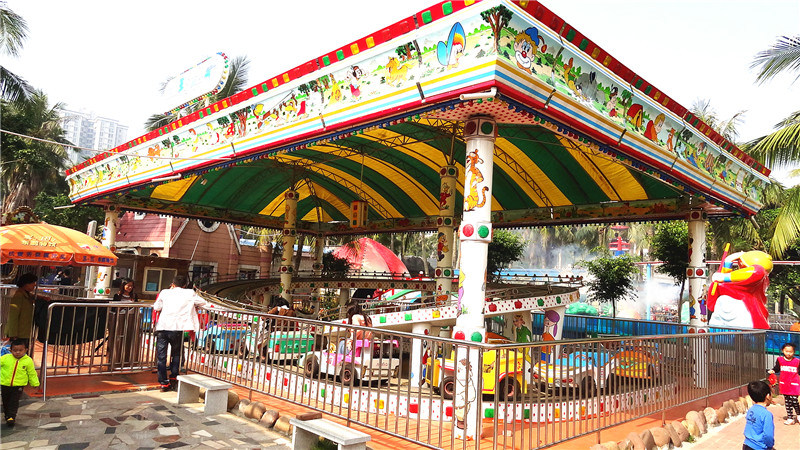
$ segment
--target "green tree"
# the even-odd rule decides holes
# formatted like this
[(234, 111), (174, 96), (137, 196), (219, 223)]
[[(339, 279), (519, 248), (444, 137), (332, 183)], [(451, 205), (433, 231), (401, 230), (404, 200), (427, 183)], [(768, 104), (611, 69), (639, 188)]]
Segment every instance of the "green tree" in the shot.
[[(248, 72), (250, 61), (246, 56), (239, 56), (233, 58), (230, 62), (230, 72), (226, 83), (221, 90), (204, 101), (193, 104), (186, 108), (183, 112), (185, 116), (223, 99), (231, 96), (241, 91), (247, 87)], [(182, 116), (180, 112), (176, 115), (168, 115), (161, 113), (157, 113), (150, 116), (146, 121), (144, 125), (147, 131), (152, 131), (168, 124)], [(163, 92), (171, 78), (161, 84), (161, 91)]]
[[(3, 159), (0, 171), (4, 191), (3, 214), (24, 205), (34, 207), (37, 194), (63, 180), (62, 173), (67, 163), (65, 146), (3, 133), (1, 140)], [(22, 99), (12, 102), (2, 101), (3, 129), (17, 133), (49, 141), (70, 145), (64, 136), (59, 113), (61, 107), (60, 103), (50, 106), (47, 96), (40, 91), (35, 91), (29, 100)]]
[(334, 255), (333, 252), (327, 252), (323, 254), (322, 263), (323, 267), (322, 272), (322, 277), (331, 277), (340, 276), (347, 272), (351, 267), (346, 258), (340, 258)]
[(68, 194), (69, 189), (64, 179), (57, 183), (48, 189), (37, 194), (35, 198), (35, 206), (33, 209), (40, 219), (48, 223), (74, 229), (85, 232), (88, 224), (91, 220), (95, 220), (98, 224), (102, 224), (104, 220), (104, 214), (102, 209), (94, 206), (77, 206), (73, 208), (63, 209), (54, 209), (54, 207), (71, 204)]
[[(16, 57), (21, 50), (24, 42), (27, 37), (28, 28), (25, 20), (20, 16), (8, 8), (4, 1), (0, 5), (0, 54)], [(28, 99), (32, 93), (32, 89), (23, 78), (18, 76), (3, 66), (0, 66), (0, 98), (9, 101), (13, 101), (19, 98)]]
[(512, 17), (512, 12), (505, 7), (501, 5), (499, 6), (493, 7), (481, 12), (481, 16), (485, 21), (489, 23), (493, 33), (494, 45), (495, 52), (497, 51), (502, 29), (508, 25)]
[(487, 263), (487, 280), (494, 281), (497, 279), (499, 270), (507, 268), (514, 262), (518, 260), (522, 257), (525, 245), (521, 237), (517, 234), (510, 231), (502, 230), (494, 230), (492, 240), (489, 244), (488, 248)]
[(580, 262), (575, 266), (584, 267), (594, 278), (587, 283), (590, 290), (588, 296), (590, 301), (610, 302), (612, 306), (612, 316), (616, 317), (616, 302), (628, 296), (637, 297), (636, 290), (634, 286), (634, 278), (639, 272), (632, 257), (626, 254), (619, 257), (613, 257), (604, 249), (603, 254), (594, 260)]
[[(796, 165), (800, 159), (800, 111), (795, 111), (775, 126), (776, 130), (770, 134), (756, 139), (748, 143), (747, 149), (752, 156), (767, 166), (778, 168)], [(751, 66), (758, 69), (756, 83), (765, 83), (781, 73), (788, 72), (795, 74), (795, 82), (800, 76), (800, 36), (781, 36), (772, 47), (757, 54)], [(772, 226), (773, 231), (769, 245), (770, 253), (775, 257), (780, 257), (800, 238), (800, 189), (788, 189), (779, 203), (783, 206)]]
[(680, 291), (678, 299), (678, 311), (680, 311), (685, 285), (686, 277), (686, 273), (688, 266), (688, 227), (685, 221), (660, 222), (656, 227), (655, 233), (652, 239), (650, 250), (650, 255), (656, 260), (663, 262), (663, 264), (657, 267), (656, 271), (670, 276), (674, 281), (676, 285), (680, 285)]

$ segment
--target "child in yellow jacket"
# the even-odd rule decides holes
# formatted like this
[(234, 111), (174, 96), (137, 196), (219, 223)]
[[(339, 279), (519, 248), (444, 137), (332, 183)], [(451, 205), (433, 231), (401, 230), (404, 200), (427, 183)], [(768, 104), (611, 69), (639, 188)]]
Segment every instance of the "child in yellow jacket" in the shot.
[(2, 394), (3, 412), (7, 427), (14, 427), (21, 395), (25, 386), (30, 385), (34, 387), (39, 387), (39, 380), (35, 369), (33, 360), (27, 355), (27, 346), (26, 341), (18, 339), (11, 342), (10, 348), (11, 352), (0, 357), (0, 393)]

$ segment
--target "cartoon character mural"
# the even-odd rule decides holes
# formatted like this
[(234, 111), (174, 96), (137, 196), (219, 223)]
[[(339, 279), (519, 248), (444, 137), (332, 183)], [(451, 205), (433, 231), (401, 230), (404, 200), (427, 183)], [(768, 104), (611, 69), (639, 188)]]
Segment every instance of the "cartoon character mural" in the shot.
[(408, 65), (400, 65), (400, 64), (395, 57), (390, 57), (386, 65), (386, 68), (388, 72), (388, 76), (386, 78), (387, 83), (392, 86), (396, 86), (398, 82), (403, 82), (407, 80), (408, 72), (409, 68)]
[[(542, 336), (542, 341), (554, 341), (558, 331), (558, 324), (561, 318), (557, 310), (549, 309), (545, 311), (544, 318), (544, 330)], [(553, 346), (544, 346), (542, 349), (542, 361), (548, 361), (549, 357), (553, 350)]]
[(440, 64), (448, 68), (454, 68), (458, 66), (458, 61), (464, 52), (466, 41), (466, 34), (461, 23), (456, 22), (451, 29), (446, 42), (440, 41), (437, 44), (437, 59)]
[(766, 305), (767, 300), (765, 295), (769, 282), (769, 275), (773, 267), (772, 259), (768, 254), (760, 251), (736, 252), (724, 258), (720, 270), (712, 276), (712, 284), (708, 292), (708, 310), (712, 313), (709, 326), (770, 329), (768, 318), (769, 314)]
[[(465, 197), (464, 202), (464, 211), (472, 211), (485, 205), (487, 197), (488, 186), (484, 186), (480, 189), (480, 184), (484, 181), (484, 177), (478, 165), (485, 162), (478, 154), (477, 149), (467, 153), (466, 164), (466, 170), (469, 175), (469, 193)], [(481, 192), (483, 196), (481, 200), (480, 196)]]
[(442, 185), (439, 198), (440, 206), (440, 210), (445, 210), (449, 209), (447, 202), (448, 198), (452, 196), (452, 187), (447, 183), (443, 182)]
[(532, 333), (530, 329), (526, 324), (525, 318), (522, 313), (515, 313), (513, 319), (513, 325), (515, 330), (516, 340), (517, 343), (527, 343), (532, 342)]
[(514, 42), (515, 58), (518, 67), (530, 74), (537, 73), (533, 67), (533, 63), (539, 51), (545, 52), (547, 48), (543, 38), (539, 34), (537, 27), (530, 27), (517, 35)]
[(605, 106), (608, 111), (608, 117), (616, 117), (617, 115), (618, 92), (618, 88), (614, 85), (610, 90), (609, 95), (609, 99)]
[(446, 234), (439, 231), (437, 241), (437, 255), (438, 261), (442, 261), (444, 259), (446, 254), (449, 250)]
[(648, 121), (645, 132), (645, 137), (651, 140), (651, 141), (658, 142), (658, 133), (662, 130), (665, 120), (665, 115), (662, 113), (657, 115), (655, 119)]
[(363, 76), (363, 72), (359, 66), (355, 64), (348, 72), (348, 76), (350, 83), (350, 92), (353, 98), (358, 98), (361, 94), (360, 83), (359, 79)]

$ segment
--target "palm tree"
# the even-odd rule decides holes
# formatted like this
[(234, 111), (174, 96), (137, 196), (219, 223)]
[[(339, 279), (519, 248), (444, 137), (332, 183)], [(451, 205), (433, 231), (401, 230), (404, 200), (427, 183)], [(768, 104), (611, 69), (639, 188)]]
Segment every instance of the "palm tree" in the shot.
[(738, 141), (738, 132), (737, 128), (742, 122), (746, 110), (741, 110), (737, 112), (732, 116), (725, 120), (720, 119), (711, 105), (710, 99), (696, 99), (691, 108), (692, 114), (701, 120), (725, 138), (732, 142)]
[[(33, 140), (3, 133), (2, 137), (3, 159), (0, 171), (5, 196), (2, 207), (3, 214), (24, 205), (35, 207), (35, 196), (47, 187), (59, 182), (67, 163), (65, 146)], [(37, 90), (32, 93), (29, 100), (19, 99), (14, 102), (2, 101), (3, 126), (6, 130), (32, 137), (72, 145), (65, 139), (59, 113), (62, 107), (60, 103), (50, 106), (46, 94)]]
[[(22, 17), (10, 10), (3, 1), (0, 5), (0, 54), (16, 57), (19, 53), (27, 36), (28, 29), (26, 22)], [(32, 90), (25, 80), (10, 71), (4, 67), (0, 65), (0, 97), (4, 100), (13, 101), (20, 97), (25, 99), (29, 98)]]
[[(755, 139), (747, 145), (751, 155), (765, 165), (778, 168), (797, 164), (800, 160), (800, 111), (796, 111), (775, 126), (776, 130), (769, 135)], [(800, 76), (800, 36), (781, 36), (772, 47), (757, 54), (751, 67), (760, 69), (755, 82), (763, 83), (786, 71), (798, 73), (795, 82)], [(769, 247), (770, 253), (775, 257), (781, 257), (790, 246), (794, 244), (800, 236), (800, 189), (794, 188), (785, 191), (779, 202), (782, 207), (774, 222)]]
[[(202, 102), (194, 103), (175, 115), (170, 115), (159, 113), (151, 115), (146, 121), (144, 125), (147, 131), (151, 131), (159, 128), (175, 120), (184, 115), (187, 115), (223, 99), (231, 96), (241, 91), (247, 87), (248, 72), (250, 61), (246, 56), (237, 56), (230, 61), (230, 70), (228, 78), (222, 89)], [(169, 80), (161, 84), (161, 92), (165, 89)]]

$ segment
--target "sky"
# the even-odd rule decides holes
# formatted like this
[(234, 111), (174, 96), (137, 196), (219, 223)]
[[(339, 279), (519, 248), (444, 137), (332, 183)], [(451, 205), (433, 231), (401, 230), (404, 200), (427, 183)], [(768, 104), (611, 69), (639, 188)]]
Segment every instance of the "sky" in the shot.
[[(217, 1), (143, 0), (132, 2), (73, 0), (7, 0), (8, 7), (27, 20), (30, 34), (18, 59), (4, 56), (1, 64), (46, 93), (51, 102), (64, 102), (69, 109), (85, 110), (129, 125), (129, 140), (143, 134), (143, 124), (159, 102), (160, 84), (220, 50), (230, 57), (246, 55), (250, 60), (249, 85), (255, 85), (296, 66), (381, 29), (436, 3), (431, 0), (343, 0), (331, 1), (301, 0), (286, 2), (242, 0)], [(747, 141), (769, 133), (780, 120), (800, 107), (800, 81), (793, 83), (795, 76), (784, 75), (761, 85), (755, 85), (755, 69), (750, 68), (755, 55), (773, 45), (779, 35), (800, 35), (800, 3), (796, 0), (541, 0), (544, 5), (643, 78), (688, 109), (697, 99), (708, 99), (721, 120), (745, 110), (739, 141)], [(776, 170), (773, 175), (785, 182), (785, 170)]]

